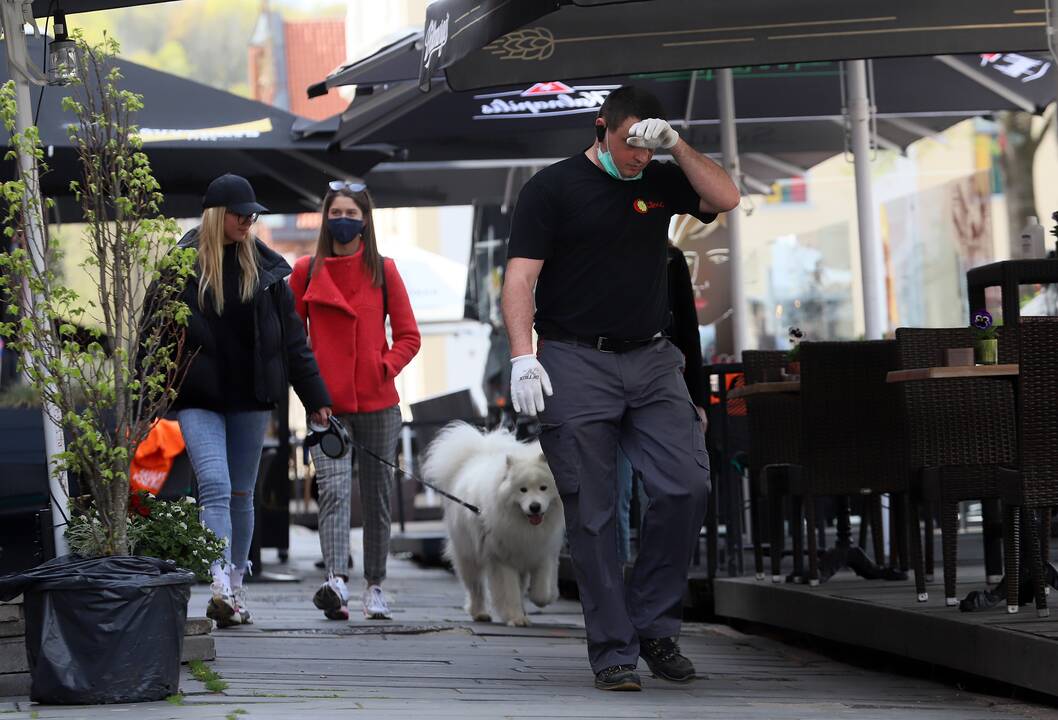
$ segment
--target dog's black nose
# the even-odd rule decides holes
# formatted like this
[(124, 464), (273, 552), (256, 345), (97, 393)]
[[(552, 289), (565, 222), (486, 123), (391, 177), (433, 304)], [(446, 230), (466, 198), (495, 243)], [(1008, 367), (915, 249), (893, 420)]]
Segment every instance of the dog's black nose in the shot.
[(536, 502), (530, 503), (529, 509), (532, 514), (539, 514), (541, 507), (540, 503)]

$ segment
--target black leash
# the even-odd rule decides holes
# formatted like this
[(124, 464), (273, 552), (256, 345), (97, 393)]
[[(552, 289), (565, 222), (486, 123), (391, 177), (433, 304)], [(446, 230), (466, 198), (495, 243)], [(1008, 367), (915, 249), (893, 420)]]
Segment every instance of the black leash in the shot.
[(371, 457), (407, 477), (414, 480), (438, 493), (446, 498), (463, 506), (470, 510), (474, 513), (480, 515), (481, 513), (479, 508), (445, 491), (415, 475), (406, 471), (397, 465), (379, 456), (354, 438), (350, 438), (354, 445)]

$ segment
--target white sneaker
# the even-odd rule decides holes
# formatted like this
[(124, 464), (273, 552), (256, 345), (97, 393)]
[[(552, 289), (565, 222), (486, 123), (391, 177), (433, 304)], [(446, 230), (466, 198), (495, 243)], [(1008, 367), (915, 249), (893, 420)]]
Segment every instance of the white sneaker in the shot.
[(324, 612), (325, 617), (332, 620), (349, 620), (348, 601), (348, 590), (345, 582), (342, 577), (331, 574), (326, 581), (318, 589), (313, 598), (314, 605)]
[(229, 579), (228, 568), (216, 562), (211, 568), (213, 580), (211, 584), (211, 597), (206, 609), (206, 616), (214, 620), (219, 628), (240, 624), (241, 620), (236, 609), (236, 603)]
[(381, 587), (377, 585), (371, 585), (363, 592), (363, 611), (366, 619), (391, 619), (391, 615), (388, 606), (385, 595)]
[(246, 625), (253, 624), (252, 616), (247, 608), (246, 601), (246, 590), (244, 584), (233, 589), (233, 595), (237, 621), (238, 623)]

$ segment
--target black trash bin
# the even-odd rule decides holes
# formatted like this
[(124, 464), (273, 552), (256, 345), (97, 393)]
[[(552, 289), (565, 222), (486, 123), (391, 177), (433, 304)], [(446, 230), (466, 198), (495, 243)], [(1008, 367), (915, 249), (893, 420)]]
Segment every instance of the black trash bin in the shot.
[(119, 556), (88, 559), (68, 554), (29, 570), (0, 577), (0, 600), (9, 600), (23, 593), (26, 631), (26, 647), (31, 673), (31, 700), (48, 704), (94, 704), (156, 701), (178, 692), (182, 646), (193, 574), (165, 561), (151, 557)]

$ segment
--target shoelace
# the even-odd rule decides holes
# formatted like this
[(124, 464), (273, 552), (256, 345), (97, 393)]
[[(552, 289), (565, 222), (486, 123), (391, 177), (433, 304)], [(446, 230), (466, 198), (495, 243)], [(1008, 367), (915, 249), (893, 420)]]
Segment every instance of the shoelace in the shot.
[(667, 661), (681, 654), (678, 644), (669, 640), (657, 640), (647, 641), (643, 644), (646, 646), (648, 653), (656, 657), (662, 661)]
[(635, 665), (626, 664), (622, 665), (618, 665), (611, 668), (604, 674), (608, 677), (611, 677), (616, 674), (620, 672), (629, 671), (633, 671), (637, 668)]
[(369, 606), (370, 604), (371, 609), (384, 612), (388, 612), (388, 607), (383, 590), (378, 586), (370, 588)]

